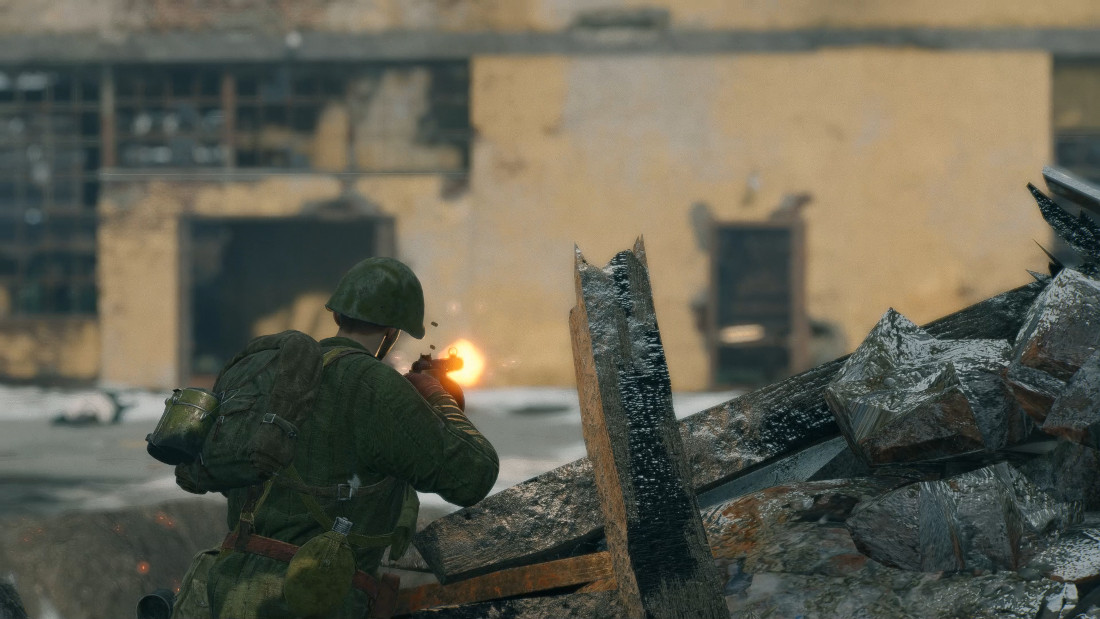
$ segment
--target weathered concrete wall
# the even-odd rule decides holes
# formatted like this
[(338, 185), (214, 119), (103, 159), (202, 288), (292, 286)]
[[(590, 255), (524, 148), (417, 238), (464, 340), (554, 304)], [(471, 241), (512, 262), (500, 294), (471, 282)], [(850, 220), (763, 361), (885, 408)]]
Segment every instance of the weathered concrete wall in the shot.
[(5, 319), (0, 325), (0, 375), (6, 379), (31, 380), (90, 381), (97, 377), (99, 366), (100, 333), (98, 323), (94, 317), (73, 317), (41, 320), (32, 318), (16, 319)]
[(808, 233), (808, 308), (811, 315), (842, 324), (854, 346), (890, 305), (919, 324), (1029, 280), (1025, 268), (1041, 269), (1045, 262), (1031, 241), (1049, 235), (1024, 185), (1049, 159), (1050, 63), (1046, 55), (1025, 53), (949, 53), (855, 49), (798, 55), (676, 58), (479, 58), (473, 65), (472, 114), (479, 137), (473, 155), (472, 278), (469, 298), (479, 300), (468, 316), (494, 364), (494, 380), (502, 384), (569, 384), (573, 377), (565, 317), (572, 302), (572, 244), (576, 241), (590, 262), (602, 264), (644, 233), (650, 257), (654, 296), (675, 389), (703, 388), (708, 372), (702, 337), (694, 328), (688, 301), (707, 284), (707, 255), (697, 248), (688, 210), (695, 201), (707, 202), (720, 221), (764, 219), (785, 193), (809, 191), (816, 197), (805, 213)]
[(198, 0), (183, 2), (168, 0), (11, 0), (0, 4), (0, 33), (69, 32), (98, 32), (108, 35), (161, 30), (239, 29), (282, 32), (294, 29), (351, 32), (373, 32), (391, 30), (463, 31), (555, 31), (569, 26), (585, 15), (597, 11), (667, 10), (672, 27), (687, 29), (745, 29), (756, 30), (813, 28), (918, 27), (978, 28), (991, 27), (1056, 27), (1079, 28), (1100, 26), (1100, 6), (1090, 0), (1055, 0), (1041, 3), (1028, 0), (923, 0), (904, 2), (881, 0), (847, 0), (835, 3), (816, 0), (784, 0), (765, 2), (758, 0), (298, 0), (294, 2), (272, 2), (268, 0)]

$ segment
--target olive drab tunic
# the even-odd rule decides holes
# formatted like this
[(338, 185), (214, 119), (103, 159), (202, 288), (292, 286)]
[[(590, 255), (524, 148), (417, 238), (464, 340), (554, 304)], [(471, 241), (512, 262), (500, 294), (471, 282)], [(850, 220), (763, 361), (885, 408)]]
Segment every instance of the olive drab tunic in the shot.
[[(353, 522), (352, 533), (363, 535), (391, 534), (399, 518), (408, 488), (436, 494), (457, 505), (471, 505), (486, 496), (495, 482), (499, 465), (495, 450), (459, 410), (448, 394), (433, 395), (429, 404), (401, 374), (371, 356), (361, 345), (347, 338), (330, 338), (320, 341), (324, 352), (336, 347), (354, 347), (366, 353), (345, 355), (326, 367), (312, 417), (299, 431), (293, 464), (306, 484), (321, 486), (347, 484), (357, 487), (356, 496), (350, 500), (318, 499), (328, 518), (343, 516)], [(210, 568), (207, 589), (212, 617), (227, 619), (292, 617), (282, 597), (282, 582), (287, 564), (265, 557), (224, 549)], [(275, 483), (255, 515), (255, 534), (299, 545), (324, 532), (295, 491)], [(370, 604), (366, 594), (354, 588), (331, 618), (361, 618)], [(371, 573), (378, 567), (385, 548), (354, 549), (358, 568)], [(247, 495), (246, 488), (228, 491), (228, 526), (234, 530)]]

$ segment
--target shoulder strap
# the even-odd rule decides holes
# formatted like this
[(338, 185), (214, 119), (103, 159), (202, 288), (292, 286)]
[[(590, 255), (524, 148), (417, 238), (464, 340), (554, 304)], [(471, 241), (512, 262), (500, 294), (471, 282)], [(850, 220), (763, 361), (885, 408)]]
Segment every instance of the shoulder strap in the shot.
[(253, 485), (248, 488), (245, 501), (242, 507), (237, 526), (238, 538), (238, 551), (243, 549), (254, 528), (255, 514), (267, 498), (273, 483), (269, 480), (262, 485)]
[(327, 367), (338, 359), (351, 354), (371, 354), (364, 350), (348, 346), (337, 346), (323, 353), (323, 367)]
[[(326, 531), (332, 528), (334, 520), (327, 515), (314, 497), (304, 492), (298, 492), (299, 496), (314, 520)], [(359, 548), (383, 547), (391, 545), (392, 540), (392, 534), (370, 536), (358, 534), (347, 534), (348, 543)], [(297, 484), (305, 485), (292, 463), (284, 471), (284, 475)]]

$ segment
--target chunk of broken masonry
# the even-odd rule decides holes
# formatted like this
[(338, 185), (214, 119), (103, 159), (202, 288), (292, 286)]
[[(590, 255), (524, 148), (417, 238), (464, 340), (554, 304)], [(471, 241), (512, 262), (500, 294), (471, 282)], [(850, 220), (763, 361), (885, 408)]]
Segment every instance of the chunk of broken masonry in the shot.
[(1027, 461), (1016, 465), (1017, 469), (1041, 490), (1061, 502), (1080, 504), (1085, 511), (1100, 511), (1100, 451), (1075, 443), (1052, 439), (1055, 444), (1053, 448), (1041, 453)]
[(869, 562), (867, 568), (847, 576), (828, 576), (776, 573), (757, 573), (742, 590), (726, 596), (732, 617), (827, 617), (831, 619), (861, 619), (867, 617), (955, 617), (1011, 619), (1059, 619), (1073, 617), (1072, 610), (1077, 601), (1076, 585), (1043, 579), (1026, 580), (1011, 572), (981, 575), (913, 573), (889, 568)]
[(1062, 269), (1039, 296), (1030, 310), (1016, 339), (1011, 361), (1007, 373), (1007, 380), (1017, 400), (1027, 413), (1040, 424), (1044, 422), (1054, 402), (1064, 389), (1066, 384), (1100, 345), (1100, 282), (1073, 269)]
[(886, 565), (916, 571), (946, 571), (1016, 569), (1024, 565), (1045, 546), (1046, 536), (1073, 523), (1080, 515), (1075, 506), (1058, 502), (1040, 490), (1009, 464), (1003, 462), (941, 481), (919, 482), (888, 493), (872, 501), (851, 516), (846, 522), (858, 547), (871, 558)]
[(1071, 441), (1094, 448), (1100, 447), (1100, 350), (1088, 357), (1055, 400), (1041, 428), (1046, 433), (1062, 437)]
[(1033, 557), (1027, 567), (1037, 571), (1045, 576), (1054, 580), (1079, 584), (1093, 583), (1100, 580), (1100, 527), (1095, 523), (1072, 526), (1052, 540), (1046, 548)]
[(871, 464), (929, 461), (981, 451), (992, 451), (1025, 438), (1026, 422), (1007, 392), (1000, 374), (1009, 360), (1010, 344), (1001, 340), (939, 340), (892, 309), (886, 313), (824, 391), (825, 397), (852, 449)]
[(704, 510), (703, 519), (715, 563), (724, 570), (736, 564), (738, 573), (777, 572), (841, 576), (862, 568), (868, 559), (856, 547), (844, 523), (854, 508), (900, 485), (904, 480), (893, 478), (858, 478), (852, 479), (794, 483), (761, 490)]

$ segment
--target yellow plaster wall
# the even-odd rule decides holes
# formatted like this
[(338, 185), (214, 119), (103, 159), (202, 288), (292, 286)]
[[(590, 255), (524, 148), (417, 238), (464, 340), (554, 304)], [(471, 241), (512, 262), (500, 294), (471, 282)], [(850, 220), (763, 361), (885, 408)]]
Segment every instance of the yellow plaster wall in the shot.
[(808, 231), (808, 309), (812, 316), (841, 323), (854, 347), (890, 305), (921, 323), (1029, 280), (1025, 270), (1046, 264), (1031, 240), (1049, 236), (1023, 184), (1036, 180), (1049, 157), (1050, 59), (1033, 53), (948, 53), (855, 49), (811, 54), (726, 57), (533, 58), (478, 58), (473, 64), (472, 115), (477, 132), (472, 175), (475, 280), (469, 296), (493, 301), (469, 314), (494, 364), (494, 379), (502, 384), (569, 384), (573, 376), (566, 316), (574, 301), (572, 279), (573, 242), (577, 242), (589, 261), (603, 265), (617, 251), (629, 248), (638, 234), (645, 235), (657, 310), (675, 389), (704, 388), (708, 369), (702, 339), (694, 327), (688, 301), (706, 285), (707, 257), (697, 246), (688, 211), (695, 201), (706, 201), (720, 220), (762, 219), (786, 193), (810, 192), (816, 197), (805, 213)]
[(52, 379), (88, 381), (96, 379), (98, 372), (100, 339), (99, 327), (94, 317), (82, 318), (61, 318), (44, 320), (30, 318), (5, 321), (0, 327), (0, 375), (6, 379), (25, 380), (48, 380)]
[(555, 31), (567, 28), (586, 12), (643, 9), (667, 9), (674, 29), (718, 29), (781, 30), (824, 27), (843, 28), (936, 27), (959, 28), (1088, 28), (1100, 25), (1100, 7), (1093, 0), (1050, 0), (1042, 3), (1029, 0), (821, 0), (301, 0), (275, 3), (268, 0), (141, 0), (14, 0), (0, 3), (0, 32), (15, 33), (48, 32), (98, 32), (112, 37), (129, 32), (215, 29), (284, 32), (292, 29), (349, 32), (374, 32), (392, 30), (463, 32)]
[(100, 371), (103, 382), (159, 388), (174, 388), (178, 376), (180, 296), (178, 251), (180, 199), (167, 184), (153, 183), (147, 186), (133, 185), (107, 188), (100, 199), (101, 219), (98, 232), (98, 258), (99, 316), (102, 333)]

